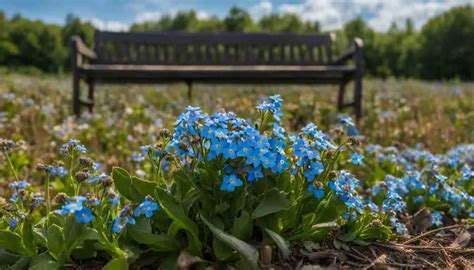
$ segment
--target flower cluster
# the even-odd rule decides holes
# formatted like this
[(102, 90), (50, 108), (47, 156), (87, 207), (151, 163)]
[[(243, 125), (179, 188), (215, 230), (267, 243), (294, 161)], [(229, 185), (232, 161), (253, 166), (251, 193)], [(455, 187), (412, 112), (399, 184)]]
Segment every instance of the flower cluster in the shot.
[(234, 191), (235, 187), (243, 184), (242, 179), (252, 182), (264, 177), (266, 173), (281, 173), (290, 166), (284, 152), (285, 145), (285, 130), (278, 124), (281, 114), (281, 98), (275, 95), (257, 107), (262, 113), (262, 126), (269, 116), (278, 121), (273, 123), (271, 132), (263, 134), (253, 126), (243, 119), (236, 117), (233, 113), (217, 112), (210, 116), (204, 113), (198, 108), (189, 107), (184, 113), (180, 115), (175, 124), (175, 132), (171, 141), (167, 146), (166, 150), (174, 152), (185, 164), (189, 158), (196, 158), (200, 160), (217, 160), (228, 161), (221, 187), (222, 190)]
[(75, 152), (84, 154), (87, 152), (87, 148), (77, 140), (73, 139), (69, 139), (67, 143), (63, 144), (60, 148), (60, 153), (64, 155), (71, 155)]
[[(463, 216), (474, 217), (474, 196), (470, 195), (472, 191), (471, 186), (473, 174), (469, 164), (474, 151), (473, 145), (465, 145), (459, 146), (444, 155), (435, 155), (425, 150), (409, 148), (401, 151), (394, 147), (384, 147), (372, 145), (367, 148), (368, 153), (374, 157), (380, 165), (386, 167), (395, 166), (399, 175), (395, 176), (387, 174), (383, 182), (378, 182), (371, 190), (372, 196), (377, 197), (384, 193), (383, 210), (407, 215), (409, 208), (413, 211), (422, 207), (434, 208), (432, 216), (432, 223), (436, 226), (442, 226), (443, 214), (449, 214), (456, 219)], [(449, 211), (435, 211), (440, 203), (450, 204)], [(393, 217), (393, 222), (398, 231), (406, 233), (406, 229)]]
[(59, 209), (55, 211), (57, 213), (61, 215), (68, 215), (72, 214), (75, 216), (77, 223), (90, 223), (93, 219), (92, 212), (90, 208), (94, 203), (94, 202), (83, 196), (77, 196), (68, 198), (66, 204)]

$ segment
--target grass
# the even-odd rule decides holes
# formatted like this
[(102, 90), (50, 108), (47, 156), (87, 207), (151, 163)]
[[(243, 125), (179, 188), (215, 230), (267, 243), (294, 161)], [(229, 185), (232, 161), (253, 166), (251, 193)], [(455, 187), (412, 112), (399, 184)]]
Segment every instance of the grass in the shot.
[[(30, 146), (34, 146), (34, 152), (41, 156), (48, 155), (48, 150), (42, 146), (64, 140), (64, 135), (86, 139), (84, 142), (95, 147), (103, 153), (104, 147), (109, 147), (110, 137), (122, 137), (128, 134), (141, 143), (152, 143), (151, 139), (141, 136), (143, 130), (162, 126), (170, 127), (172, 121), (189, 103), (186, 97), (187, 86), (183, 84), (155, 85), (97, 85), (94, 120), (114, 121), (114, 127), (119, 127), (120, 132), (107, 126), (98, 127), (86, 124), (74, 123), (70, 117), (71, 107), (71, 81), (69, 77), (37, 77), (17, 75), (13, 74), (2, 77), (0, 84), (0, 93), (13, 93), (17, 96), (11, 102), (4, 100), (0, 101), (0, 110), (4, 118), (0, 131), (0, 137), (14, 137), (25, 140)], [(473, 142), (474, 110), (474, 83), (428, 82), (410, 80), (390, 80), (368, 79), (364, 81), (364, 119), (360, 126), (361, 133), (365, 136), (367, 142), (384, 145), (400, 144), (414, 146), (420, 143), (434, 152), (443, 152), (460, 143)], [(335, 121), (336, 113), (335, 109), (336, 86), (292, 86), (272, 85), (264, 86), (242, 85), (210, 85), (198, 84), (193, 87), (194, 91), (193, 105), (199, 106), (209, 112), (221, 108), (232, 111), (238, 115), (249, 116), (254, 112), (253, 107), (261, 97), (280, 92), (285, 101), (284, 111), (287, 116), (286, 127), (295, 131), (312, 120), (323, 129), (329, 128)], [(67, 134), (58, 134), (61, 129), (67, 129)], [(352, 89), (349, 84), (348, 99)], [(31, 107), (24, 105), (32, 101)], [(102, 136), (94, 138), (94, 134)]]

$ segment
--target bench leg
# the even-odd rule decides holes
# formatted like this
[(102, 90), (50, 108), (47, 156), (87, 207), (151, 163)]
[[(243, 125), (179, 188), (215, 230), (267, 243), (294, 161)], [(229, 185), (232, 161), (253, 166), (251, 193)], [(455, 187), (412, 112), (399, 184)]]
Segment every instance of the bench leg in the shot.
[(187, 92), (188, 99), (191, 104), (192, 101), (192, 96), (193, 98), (192, 91), (192, 83), (191, 81), (187, 81), (186, 83), (188, 87), (188, 94)]
[(355, 77), (355, 82), (354, 80), (355, 85), (354, 92), (354, 110), (356, 121), (359, 122), (362, 116), (362, 77), (363, 76), (359, 75)]
[(340, 83), (339, 88), (337, 100), (337, 107), (338, 111), (341, 111), (343, 109), (344, 105), (344, 103), (345, 87), (347, 83), (348, 82), (344, 81)]
[(88, 82), (88, 98), (91, 103), (88, 107), (89, 108), (89, 112), (92, 112), (94, 104), (94, 81), (93, 79), (89, 79)]
[(75, 116), (79, 117), (81, 112), (80, 95), (80, 80), (79, 75), (77, 71), (74, 71), (73, 74), (73, 80), (72, 84), (73, 92), (72, 102), (73, 108), (73, 112)]

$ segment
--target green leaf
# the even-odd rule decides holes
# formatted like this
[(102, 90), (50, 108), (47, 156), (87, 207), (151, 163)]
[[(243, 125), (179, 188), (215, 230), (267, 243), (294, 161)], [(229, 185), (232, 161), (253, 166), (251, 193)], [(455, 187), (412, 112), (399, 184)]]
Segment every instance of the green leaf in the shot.
[(112, 173), (112, 177), (114, 181), (115, 186), (120, 194), (125, 198), (131, 201), (138, 202), (142, 202), (145, 196), (153, 194), (157, 186), (157, 183), (144, 180), (134, 176), (130, 176), (128, 172), (124, 169), (118, 167), (114, 167)]
[(266, 192), (264, 198), (254, 211), (252, 215), (254, 219), (262, 217), (270, 214), (275, 213), (288, 208), (290, 204), (289, 200), (286, 198), (286, 194), (282, 192), (275, 188), (272, 188)]
[(183, 228), (187, 232), (189, 240), (189, 250), (195, 255), (201, 255), (202, 250), (202, 246), (201, 242), (199, 238), (199, 233), (197, 225), (187, 216), (181, 206), (177, 204), (172, 196), (166, 191), (159, 188), (156, 191), (158, 196), (157, 200), (159, 201), (161, 207), (167, 214), (179, 227)]
[(126, 260), (115, 258), (108, 262), (102, 269), (105, 270), (128, 270), (128, 264)]
[(25, 246), (28, 250), (30, 254), (37, 254), (37, 250), (35, 238), (32, 227), (32, 224), (27, 220), (25, 220), (24, 224), (23, 222), (22, 232), (22, 236), (23, 242)]
[(26, 248), (21, 237), (21, 236), (16, 233), (6, 230), (0, 230), (0, 247), (20, 255), (26, 256), (30, 256), (33, 255)]
[(258, 253), (256, 249), (243, 241), (221, 230), (208, 221), (202, 214), (201, 218), (217, 239), (218, 239), (230, 247), (236, 250), (242, 257), (242, 258), (250, 269), (258, 269)]
[(96, 240), (100, 238), (96, 230), (84, 227), (84, 224), (78, 224), (74, 216), (70, 216), (66, 218), (65, 224), (63, 229), (63, 233), (65, 246), (64, 250), (67, 258), (73, 250), (81, 247), (82, 243), (86, 240)]
[(31, 260), (31, 257), (21, 257), (16, 263), (9, 268), (9, 270), (23, 270), (28, 269), (28, 266)]
[(3, 249), (0, 249), (0, 269), (4, 269), (2, 267), (15, 263), (21, 259), (22, 257), (16, 254), (14, 254)]
[(43, 253), (32, 258), (30, 263), (29, 266), (29, 270), (53, 270), (58, 269), (62, 266), (47, 254)]
[(289, 248), (290, 246), (290, 244), (279, 234), (269, 229), (265, 228), (265, 230), (267, 233), (272, 239), (273, 240), (280, 250), (282, 254), (284, 259), (286, 259), (290, 254), (291, 253)]
[(63, 232), (65, 244), (67, 248), (66, 250), (69, 251), (73, 249), (76, 245), (77, 240), (78, 240), (81, 235), (82, 231), (82, 225), (78, 223), (77, 222), (73, 216), (70, 216), (66, 218), (65, 224), (63, 230)]
[(46, 229), (42, 227), (38, 228), (39, 227), (33, 227), (33, 232), (35, 239), (35, 241), (39, 244), (43, 246), (46, 246), (47, 244), (47, 231)]
[(47, 245), (48, 251), (51, 256), (57, 260), (60, 260), (61, 254), (63, 252), (64, 248), (64, 240), (63, 233), (62, 229), (58, 226), (54, 224), (49, 227), (47, 235)]
[(143, 219), (137, 221), (136, 225), (132, 225), (127, 227), (127, 231), (133, 240), (141, 244), (149, 245), (153, 250), (160, 252), (174, 251), (178, 251), (180, 247), (177, 243), (177, 240), (171, 236), (155, 234), (151, 233), (151, 228), (150, 223), (148, 219)]
[(240, 239), (245, 241), (246, 240), (250, 239), (252, 232), (253, 227), (252, 218), (248, 212), (244, 210), (238, 218), (234, 221), (233, 226), (231, 231), (233, 235)]
[(213, 243), (212, 244), (214, 252), (217, 258), (221, 261), (225, 261), (230, 258), (233, 254), (234, 252), (229, 246), (225, 244), (216, 237), (214, 235), (213, 239)]

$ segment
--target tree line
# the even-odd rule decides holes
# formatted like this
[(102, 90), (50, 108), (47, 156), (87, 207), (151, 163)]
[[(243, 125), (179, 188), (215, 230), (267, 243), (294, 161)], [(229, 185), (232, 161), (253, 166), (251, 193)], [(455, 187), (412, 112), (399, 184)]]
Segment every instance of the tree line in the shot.
[[(456, 7), (430, 19), (419, 31), (415, 30), (412, 21), (407, 20), (404, 25), (393, 24), (387, 32), (378, 32), (373, 29), (361, 18), (356, 18), (346, 23), (341, 29), (334, 31), (337, 36), (337, 47), (341, 50), (347, 46), (354, 36), (364, 40), (364, 56), (366, 71), (370, 75), (380, 77), (409, 77), (427, 79), (447, 79), (458, 78), (464, 80), (474, 80), (474, 8), (468, 5)], [(59, 73), (68, 70), (70, 65), (69, 40), (72, 35), (79, 35), (90, 47), (93, 43), (94, 27), (91, 23), (69, 14), (64, 25), (48, 24), (38, 20), (33, 20), (17, 15), (9, 18), (0, 10), (0, 65), (10, 69), (33, 68), (44, 72)], [(321, 33), (319, 22), (304, 21), (294, 14), (271, 14), (255, 20), (243, 9), (234, 6), (224, 18), (212, 17), (200, 19), (195, 11), (182, 11), (173, 16), (163, 16), (156, 20), (142, 22), (131, 25), (129, 31), (179, 31), (202, 32), (278, 32)]]

